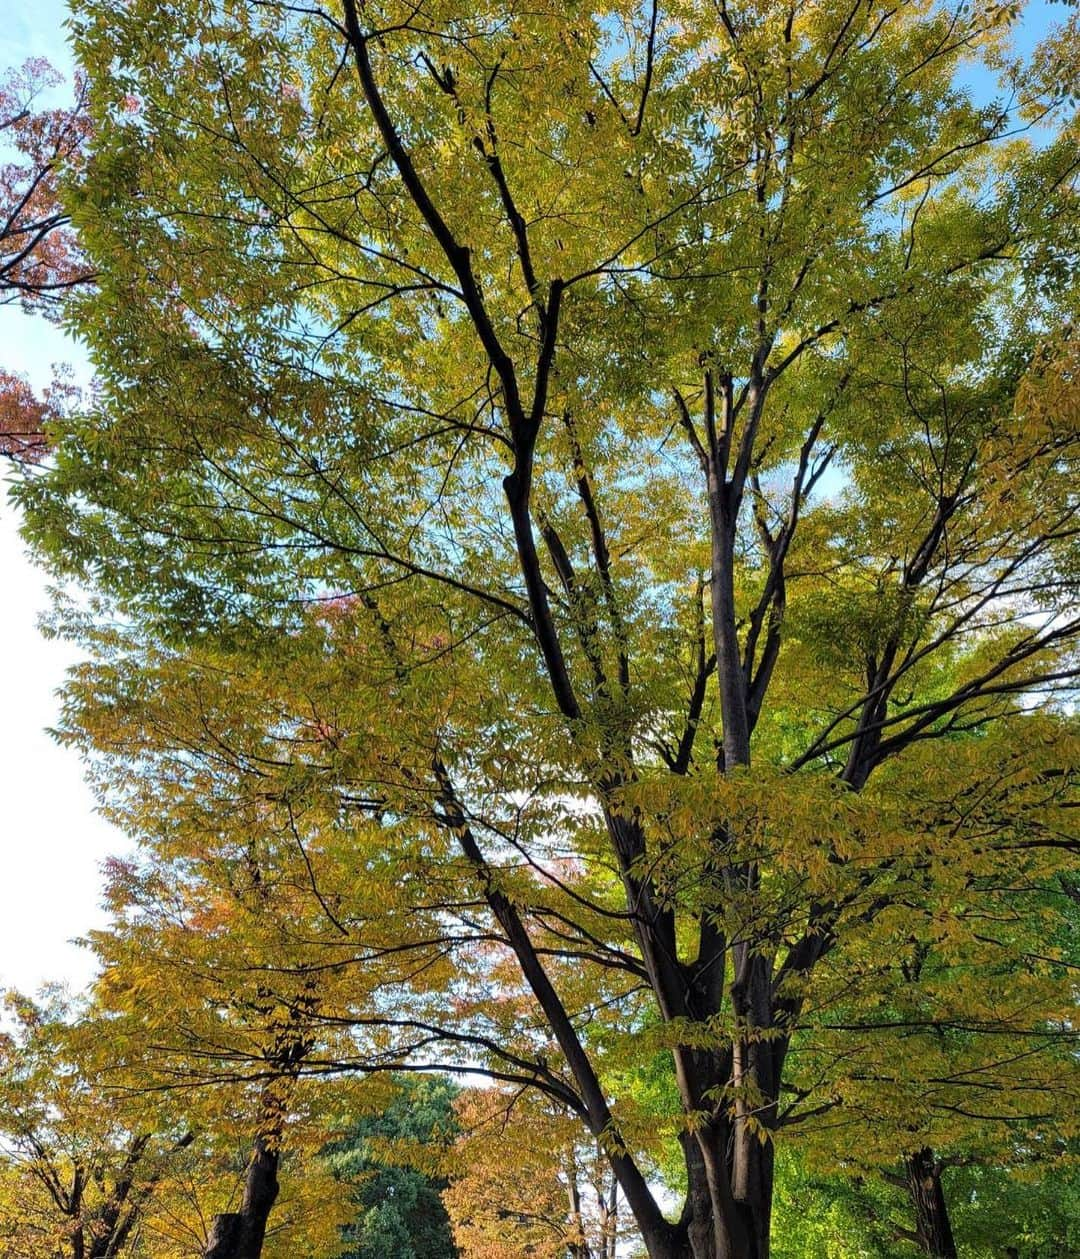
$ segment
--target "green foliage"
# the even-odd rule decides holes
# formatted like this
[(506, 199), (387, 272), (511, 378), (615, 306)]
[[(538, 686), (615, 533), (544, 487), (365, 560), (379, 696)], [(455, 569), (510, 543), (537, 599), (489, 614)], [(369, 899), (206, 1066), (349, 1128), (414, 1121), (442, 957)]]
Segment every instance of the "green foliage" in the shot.
[(457, 1091), (447, 1080), (437, 1077), (419, 1077), (399, 1080), (400, 1091), (380, 1114), (362, 1119), (349, 1133), (331, 1147), (328, 1156), (336, 1178), (355, 1185), (353, 1199), (359, 1214), (356, 1223), (346, 1226), (343, 1259), (456, 1259), (448, 1215), (440, 1197), (446, 1181), (407, 1163), (409, 1158), (431, 1165), (438, 1162), (439, 1154), (453, 1139), (456, 1121), (452, 1103)]
[[(997, 1259), (1004, 1254), (1015, 1254), (1018, 1259), (1057, 1259), (1080, 1251), (1077, 1228), (1080, 1182), (1074, 1157), (1055, 1158), (1028, 1164), (1021, 1158), (1012, 1165), (990, 1165), (976, 1158), (949, 1166), (944, 1174), (945, 1189), (960, 1259)], [(883, 1177), (814, 1173), (794, 1151), (779, 1159), (772, 1254), (778, 1259), (910, 1259), (917, 1251), (902, 1234), (911, 1230), (911, 1207), (903, 1187), (888, 1183)]]
[(889, 1187), (881, 1178), (852, 1178), (843, 1174), (813, 1175), (796, 1155), (786, 1151), (778, 1160), (774, 1213), (773, 1245), (770, 1253), (777, 1259), (822, 1259), (909, 1259), (915, 1253), (910, 1243), (897, 1239), (891, 1220), (910, 1228), (910, 1210), (900, 1191)]

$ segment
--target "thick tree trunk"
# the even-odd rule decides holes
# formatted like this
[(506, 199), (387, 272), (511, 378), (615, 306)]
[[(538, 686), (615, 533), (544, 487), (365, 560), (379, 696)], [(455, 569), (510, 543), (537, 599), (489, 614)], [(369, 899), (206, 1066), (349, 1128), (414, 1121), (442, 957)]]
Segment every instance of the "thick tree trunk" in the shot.
[(736, 1173), (734, 1184), (738, 1204), (744, 1215), (748, 1244), (747, 1253), (750, 1259), (768, 1259), (769, 1250), (774, 1169), (774, 1147), (771, 1137), (764, 1142), (744, 1125), (738, 1135)]
[(256, 1139), (252, 1155), (246, 1171), (244, 1192), (240, 1211), (220, 1214), (214, 1217), (204, 1259), (260, 1259), (269, 1216), (279, 1190), (277, 1175), (279, 1156), (277, 1148), (270, 1148), (262, 1137)]
[[(750, 1205), (733, 1196), (728, 1158), (732, 1135), (726, 1124), (715, 1124), (682, 1137), (689, 1192), (683, 1218), (670, 1247), (670, 1259), (761, 1259), (767, 1254), (768, 1238), (758, 1230), (755, 1214)], [(661, 1259), (669, 1259), (666, 1251)]]
[(905, 1175), (908, 1189), (914, 1208), (918, 1243), (923, 1251), (934, 1259), (957, 1259), (957, 1253), (941, 1182), (942, 1167), (928, 1147), (905, 1157)]

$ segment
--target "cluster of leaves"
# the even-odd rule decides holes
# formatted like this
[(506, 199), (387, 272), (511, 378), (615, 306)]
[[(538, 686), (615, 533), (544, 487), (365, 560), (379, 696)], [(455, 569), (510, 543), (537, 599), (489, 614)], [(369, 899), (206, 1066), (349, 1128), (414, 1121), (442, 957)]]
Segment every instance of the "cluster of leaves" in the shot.
[(76, 81), (74, 102), (62, 108), (42, 108), (38, 98), (61, 85), (61, 76), (42, 58), (28, 60), (21, 68), (8, 71), (0, 82), (0, 138), (11, 156), (0, 165), (0, 301), (19, 301), (31, 308), (56, 298), (75, 285), (86, 281), (89, 273), (59, 195), (59, 180), (64, 169), (76, 166), (87, 135), (86, 80), (81, 75)]
[(613, 1259), (631, 1232), (619, 1217), (620, 1197), (609, 1166), (597, 1144), (583, 1142), (575, 1119), (536, 1098), (489, 1088), (462, 1094), (456, 1107), (461, 1133), (450, 1155), (451, 1183), (444, 1200), (453, 1220), (455, 1241), (462, 1259)]
[[(1003, 1254), (1022, 1259), (1052, 1259), (1077, 1249), (1077, 1207), (1078, 1179), (1074, 1155), (1025, 1165), (1021, 1157), (1006, 1165), (988, 1165), (977, 1158), (956, 1157), (945, 1170), (949, 1207), (960, 1253), (967, 1259), (996, 1259)], [(794, 1151), (784, 1153), (778, 1169), (775, 1254), (781, 1259), (815, 1259), (822, 1255), (844, 1259), (909, 1259), (912, 1253), (910, 1202), (904, 1189), (883, 1177), (815, 1171)]]
[(432, 1076), (400, 1080), (400, 1091), (379, 1114), (366, 1117), (330, 1148), (329, 1160), (336, 1174), (352, 1186), (357, 1219), (345, 1231), (346, 1241), (342, 1259), (456, 1259), (450, 1220), (443, 1202), (445, 1156), (458, 1128), (453, 1102), (457, 1091), (445, 1078)]

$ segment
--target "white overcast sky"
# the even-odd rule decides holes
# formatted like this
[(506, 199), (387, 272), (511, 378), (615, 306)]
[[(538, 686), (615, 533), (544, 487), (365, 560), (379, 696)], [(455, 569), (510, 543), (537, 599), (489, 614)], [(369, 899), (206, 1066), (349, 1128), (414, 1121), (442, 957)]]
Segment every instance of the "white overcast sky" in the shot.
[[(31, 993), (44, 983), (61, 981), (78, 990), (93, 976), (93, 958), (71, 941), (106, 919), (99, 906), (101, 859), (126, 847), (126, 839), (97, 816), (76, 754), (55, 744), (45, 732), (58, 716), (56, 692), (76, 654), (69, 645), (43, 640), (35, 625), (48, 603), (44, 578), (26, 559), (14, 510), (0, 492), (0, 656), (5, 700), (0, 718), (0, 787), (3, 809), (0, 831), (0, 991), (11, 985)], [(66, 10), (63, 0), (0, 0), (0, 73), (32, 56), (42, 56), (70, 76), (71, 58), (62, 28)], [(58, 329), (9, 307), (0, 307), (0, 367), (26, 373), (39, 388), (47, 383), (53, 362), (71, 363), (84, 381), (87, 374), (83, 355)], [(1030, 5), (1017, 43), (1026, 50), (1063, 12), (1062, 7), (1038, 0)], [(984, 80), (976, 87), (989, 96), (992, 86)]]

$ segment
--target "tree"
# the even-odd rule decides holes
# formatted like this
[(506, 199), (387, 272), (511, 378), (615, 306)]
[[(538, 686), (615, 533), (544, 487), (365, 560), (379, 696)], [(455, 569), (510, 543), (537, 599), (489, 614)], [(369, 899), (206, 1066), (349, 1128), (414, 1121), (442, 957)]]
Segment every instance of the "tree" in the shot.
[[(1068, 1156), (1056, 1164), (991, 1166), (981, 1161), (957, 1160), (944, 1171), (959, 1253), (972, 1259), (992, 1259), (1012, 1255), (1024, 1259), (1050, 1259), (1076, 1250), (1076, 1202), (1077, 1180), (1075, 1162)], [(788, 1151), (783, 1151), (778, 1162), (776, 1212), (778, 1225), (776, 1253), (784, 1259), (815, 1259), (824, 1254), (841, 1259), (862, 1259), (863, 1255), (884, 1259), (910, 1259), (915, 1252), (911, 1238), (911, 1206), (906, 1189), (883, 1180), (815, 1173)]]
[[(333, 1175), (319, 1153), (335, 1122), (326, 1089), (301, 1080), (301, 1068), (313, 1047), (312, 1018), (320, 1006), (319, 973), (301, 963), (294, 967), (288, 993), (261, 981), (267, 955), (286, 967), (287, 938), (276, 938), (274, 951), (267, 949), (266, 934), (251, 927), (274, 895), (274, 872), (260, 855), (260, 828), (255, 818), (239, 816), (230, 830), (207, 834), (165, 833), (173, 861), (112, 860), (108, 865), (107, 897), (116, 917), (112, 929), (92, 935), (103, 968), (95, 992), (109, 1019), (110, 1084), (138, 1096), (191, 1096), (192, 1082), (211, 1087), (186, 1109), (206, 1136), (211, 1184), (200, 1193), (200, 1229), (196, 1231), (200, 1259), (255, 1259), (293, 1253), (301, 1242), (312, 1257), (338, 1254), (345, 1209)], [(305, 923), (294, 913), (291, 926), (302, 933)]]
[[(1065, 40), (1016, 65), (1006, 46), (1014, 6), (613, 4), (540, 11), (511, 4), (175, 5), (86, 0), (75, 20), (76, 45), (92, 86), (93, 146), (74, 212), (99, 288), (74, 310), (102, 383), (94, 409), (61, 422), (56, 467), (22, 489), (32, 537), (58, 573), (98, 584), (102, 618), (74, 629), (106, 656), (71, 715), (89, 743), (172, 771), (180, 789), (235, 810), (261, 800), (281, 835), (296, 826), (291, 867), (323, 922), (303, 945), (330, 980), (315, 1020), (356, 1040), (313, 1048), (307, 1071), (480, 1067), (569, 1107), (602, 1145), (652, 1259), (764, 1259), (769, 1243), (775, 1138), (845, 1084), (837, 1061), (809, 1088), (796, 1056), (829, 1005), (841, 1009), (881, 972), (863, 959), (932, 923), (958, 954), (993, 929), (968, 905), (995, 905), (1010, 877), (1045, 883), (1071, 856), (1049, 830), (1018, 838), (1008, 799), (998, 844), (965, 807), (966, 792), (993, 777), (1004, 746), (1073, 804), (1076, 784), (1068, 724), (1055, 713), (1077, 678), (1075, 272), (1077, 147)], [(680, 1104), (667, 1132), (685, 1161), (687, 1207), (671, 1222), (643, 1172), (650, 1138), (619, 1071), (660, 1048), (670, 1053)], [(999, 1026), (1037, 1037), (1071, 998), (1067, 983), (1041, 985), (1036, 1007), (1012, 1001), (982, 956), (953, 1017), (977, 1057)], [(1002, 66), (1003, 97), (982, 106), (956, 81), (965, 62)], [(350, 990), (327, 960), (360, 940), (378, 974)], [(943, 752), (960, 732), (992, 732), (956, 772)], [(943, 808), (928, 821), (918, 785), (928, 770)], [(528, 1022), (505, 1017), (506, 986), (528, 999)], [(872, 1135), (910, 1154), (910, 1135), (890, 1124)], [(494, 985), (470, 951), (481, 941), (498, 960)], [(169, 706), (186, 686), (203, 694), (188, 718)], [(852, 1030), (857, 1046), (881, 1044), (883, 1027)], [(289, 963), (277, 960), (275, 981), (289, 1001)], [(267, 931), (288, 917), (265, 906)]]
[(399, 1091), (379, 1113), (360, 1117), (350, 1132), (332, 1146), (328, 1157), (338, 1179), (353, 1185), (353, 1204), (358, 1218), (346, 1228), (345, 1259), (458, 1259), (441, 1193), (447, 1184), (440, 1168), (457, 1125), (453, 1104), (456, 1088), (444, 1078), (423, 1076), (398, 1081)]
[[(1074, 970), (1075, 908), (1066, 879), (1039, 877), (1021, 862), (1004, 883), (970, 898), (975, 883), (969, 871), (962, 885), (937, 885), (921, 904), (917, 885), (908, 888), (907, 938), (890, 929), (888, 910), (876, 924), (887, 933), (863, 955), (861, 987), (854, 1001), (829, 1004), (820, 1024), (800, 1045), (792, 1081), (802, 1072), (811, 1081), (844, 1060), (831, 1100), (816, 1109), (828, 1118), (820, 1131), (806, 1131), (800, 1144), (816, 1152), (817, 1167), (838, 1163), (865, 1181), (884, 1176), (903, 1188), (910, 1201), (912, 1224), (902, 1232), (927, 1255), (956, 1256), (944, 1187), (958, 1166), (1020, 1167), (1044, 1162), (1048, 1174), (1076, 1130), (1073, 1121), (1080, 1082), (1074, 1048), (1070, 974)], [(1071, 795), (1052, 764), (1075, 761), (1075, 723), (1067, 722), (1051, 739), (1053, 763), (1039, 766), (1038, 757), (986, 731), (950, 740), (951, 772), (971, 775), (966, 788), (954, 777), (947, 802), (928, 772), (907, 803), (929, 820), (962, 802), (966, 828), (1004, 851), (1022, 852), (1034, 845), (1071, 845)], [(905, 1133), (904, 1157), (898, 1170), (892, 1140), (877, 1143), (878, 1133)], [(1040, 720), (1031, 714), (1020, 736), (1040, 740)], [(935, 901), (944, 889), (951, 900), (947, 918)], [(996, 777), (979, 780), (990, 756)]]
[(453, 1153), (451, 1183), (446, 1198), (461, 1259), (614, 1259), (620, 1239), (618, 1188), (602, 1151), (581, 1141), (580, 1126), (571, 1115), (557, 1113), (534, 1098), (515, 1096), (494, 1089), (462, 1093), (458, 1106), (463, 1134)]
[(190, 1133), (154, 1131), (108, 1101), (99, 1083), (71, 1045), (73, 1010), (59, 996), (43, 1008), (16, 994), (7, 994), (6, 1011), (13, 1026), (0, 1047), (0, 1231), (4, 1255), (10, 1259), (29, 1259), (46, 1254), (62, 1259), (108, 1259), (135, 1252), (142, 1229), (174, 1175), (192, 1138)]
[[(61, 84), (61, 76), (44, 60), (36, 57), (0, 77), (0, 141), (10, 153), (10, 159), (0, 163), (0, 304), (19, 302), (26, 310), (43, 311), (55, 318), (61, 298), (75, 286), (87, 283), (91, 277), (60, 199), (60, 177), (65, 168), (77, 165), (86, 139), (87, 116), (84, 78), (76, 79), (74, 103), (63, 108), (41, 108), (38, 98)], [(37, 398), (23, 375), (0, 370), (0, 452), (22, 461), (36, 461), (45, 451), (44, 425), (64, 402), (72, 401), (69, 382), (60, 375), (43, 398)]]
[[(232, 1208), (249, 1196), (247, 1168), (254, 1123), (238, 1106), (236, 1093), (190, 1104), (185, 1093), (165, 1091), (152, 1072), (143, 1072), (134, 1086), (123, 1059), (133, 1051), (122, 1018), (84, 1003), (72, 1003), (55, 993), (44, 1007), (11, 993), (6, 1004), (10, 1029), (3, 1038), (0, 1079), (0, 1250), (7, 1259), (194, 1259), (200, 1257), (229, 1231), (218, 1222), (235, 1218)], [(267, 1259), (296, 1255), (299, 1246), (310, 1259), (330, 1259), (340, 1251), (340, 1224), (346, 1216), (336, 1199), (334, 1178), (319, 1158), (294, 1138), (279, 1159), (284, 1187), (273, 1222), (262, 1221)], [(152, 1058), (154, 1047), (143, 1040), (142, 1052)]]
[(59, 195), (59, 179), (66, 165), (77, 162), (87, 136), (86, 86), (84, 78), (76, 78), (74, 103), (64, 108), (42, 108), (37, 99), (64, 81), (44, 59), (36, 58), (8, 71), (0, 82), (0, 134), (12, 157), (0, 166), (0, 302), (18, 301), (31, 308), (52, 301), (74, 286), (85, 282), (89, 275)]

